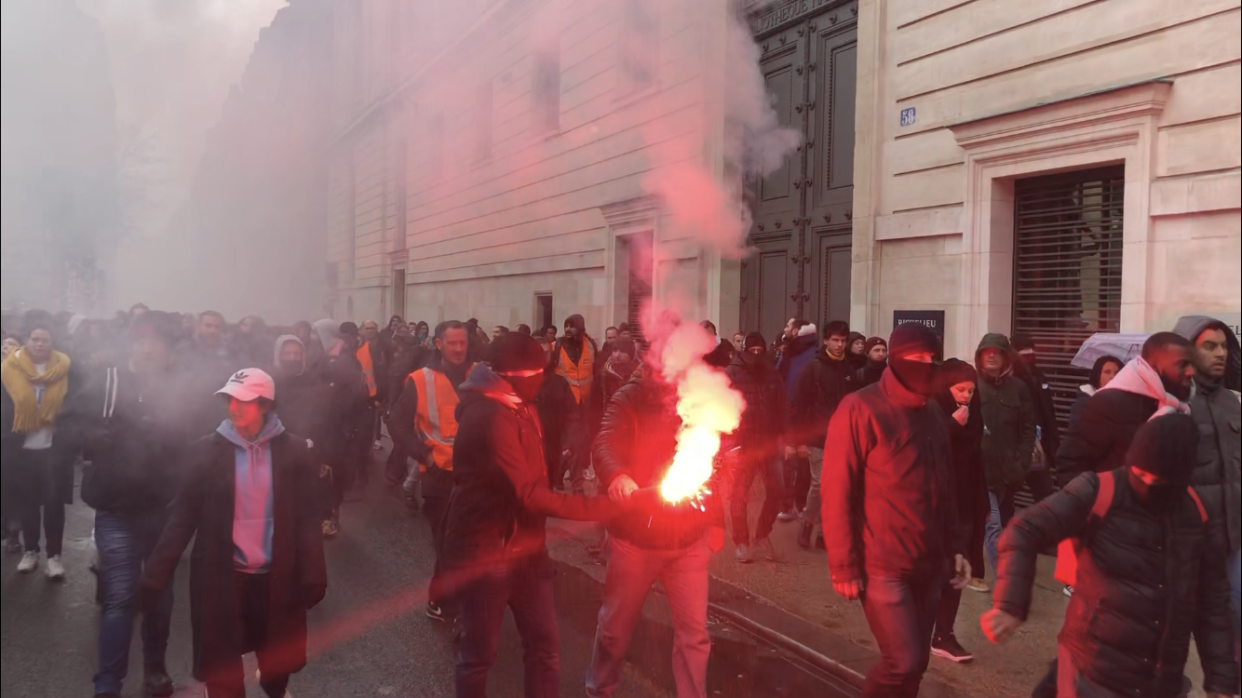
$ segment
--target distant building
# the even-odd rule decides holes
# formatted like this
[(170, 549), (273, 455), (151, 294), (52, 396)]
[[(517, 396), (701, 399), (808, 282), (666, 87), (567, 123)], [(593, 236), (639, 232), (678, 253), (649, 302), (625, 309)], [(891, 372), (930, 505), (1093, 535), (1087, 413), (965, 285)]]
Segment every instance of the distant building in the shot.
[[(270, 25), (262, 30), (242, 77), (226, 99), (219, 121), (208, 134), (204, 155), (195, 174), (186, 205), (173, 218), (175, 253), (194, 266), (188, 290), (194, 297), (234, 319), (255, 313), (281, 323), (324, 315), (325, 278), (323, 252), (327, 244), (325, 196), (328, 168), (326, 144), (330, 141), (330, 81), (334, 1), (330, 0), (295, 0), (277, 12)], [(171, 297), (176, 297), (187, 280), (174, 278), (165, 280)], [(186, 264), (180, 263), (169, 268), (183, 271)]]
[(3, 232), (0, 248), (0, 282), (4, 308), (39, 308), (93, 312), (97, 300), (96, 255), (115, 239), (117, 218), (115, 105), (105, 38), (99, 24), (79, 11), (72, 2), (5, 3), (2, 69), (3, 97), (0, 102), (4, 148), (0, 164), (0, 222)]

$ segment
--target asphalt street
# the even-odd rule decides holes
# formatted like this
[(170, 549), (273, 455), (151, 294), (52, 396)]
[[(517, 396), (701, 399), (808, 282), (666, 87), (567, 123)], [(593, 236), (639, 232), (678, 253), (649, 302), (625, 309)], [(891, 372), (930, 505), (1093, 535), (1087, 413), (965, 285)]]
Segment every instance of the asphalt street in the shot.
[[(311, 663), (294, 680), (289, 692), (296, 698), (451, 698), (454, 647), (447, 629), (425, 618), (422, 612), (427, 580), (432, 568), (429, 531), (423, 518), (407, 514), (403, 504), (376, 487), (345, 506), (342, 536), (327, 546), (330, 586), (327, 600), (311, 614)], [(95, 670), (98, 610), (94, 602), (95, 582), (88, 569), (94, 513), (79, 503), (70, 510), (65, 555), (70, 577), (63, 583), (50, 583), (42, 574), (16, 575), (17, 556), (4, 556), (0, 576), (0, 688), (5, 698), (70, 698), (92, 696), (91, 679)], [(170, 672), (179, 685), (178, 698), (202, 698), (203, 690), (190, 681), (191, 656), (188, 599), (186, 591), (188, 562), (178, 571), (177, 604), (168, 658)], [(562, 697), (584, 696), (583, 679), (590, 654), (591, 638), (562, 621)], [(522, 692), (521, 644), (510, 620), (506, 626), (500, 661), (491, 676), (490, 698), (520, 698)], [(617, 698), (661, 698), (667, 694), (630, 672)], [(125, 698), (140, 697), (141, 649), (137, 631)], [(376, 453), (376, 479), (382, 458)], [(249, 695), (262, 695), (255, 685)]]

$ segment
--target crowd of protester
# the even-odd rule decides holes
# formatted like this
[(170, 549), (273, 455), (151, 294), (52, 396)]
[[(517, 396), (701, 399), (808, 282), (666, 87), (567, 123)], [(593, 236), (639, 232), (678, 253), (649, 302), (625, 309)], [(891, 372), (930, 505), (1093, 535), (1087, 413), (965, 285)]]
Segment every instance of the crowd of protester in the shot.
[[(954, 633), (963, 591), (993, 595), (983, 631), (998, 643), (1012, 636), (1030, 611), (1036, 556), (1059, 544), (1058, 577), (1071, 597), (1057, 655), (1037, 697), (1179, 696), (1191, 635), (1203, 660), (1209, 696), (1233, 695), (1238, 686), (1240, 464), (1238, 339), (1223, 322), (1185, 317), (1173, 331), (1154, 334), (1132, 362), (1105, 355), (1096, 362), (1063, 428), (1034, 338), (988, 334), (970, 360), (942, 360), (942, 341), (924, 325), (899, 325), (889, 338), (863, 336), (841, 321), (818, 327), (794, 317), (776, 339), (739, 331), (727, 342), (709, 321), (700, 326), (715, 342), (702, 361), (725, 375), (747, 403), (739, 428), (725, 439), (711, 491), (698, 505), (662, 506), (656, 493), (677, 448), (676, 390), (657, 368), (670, 327), (652, 328), (650, 345), (636, 327), (607, 328), (598, 342), (580, 314), (558, 327), (484, 327), (477, 321), (302, 322), (278, 329), (253, 316), (230, 325), (219, 312), (179, 315), (137, 305), (108, 322), (37, 312), (5, 319), (3, 378), (3, 520), (6, 550), (20, 556), (17, 571), (64, 579), (65, 514), (81, 467), (81, 499), (94, 510), (101, 611), (96, 697), (121, 696), (134, 623), (140, 617), (146, 694), (170, 696), (174, 687), (164, 660), (171, 624), (173, 574), (192, 541), (191, 599), (196, 676), (212, 698), (244, 698), (241, 655), (256, 652), (266, 694), (279, 698), (306, 661), (307, 614), (329, 591), (323, 544), (340, 536), (351, 491), (368, 488), (386, 433), (392, 445), (379, 477), (430, 525), (435, 571), (427, 592), (426, 616), (457, 628), (457, 697), (483, 698), (507, 608), (514, 612), (525, 647), (527, 696), (559, 695), (559, 643), (545, 528), (548, 517), (597, 522), (606, 528), (607, 580), (585, 691), (592, 698), (614, 696), (636, 623), (654, 582), (660, 581), (674, 620), (673, 674), (678, 698), (704, 698), (711, 643), (707, 618), (708, 566), (731, 528), (737, 564), (782, 561), (771, 535), (780, 523), (796, 525), (798, 547), (826, 551), (832, 589), (861, 603), (882, 655), (865, 681), (867, 698), (915, 698), (932, 656), (963, 664), (973, 658)], [(760, 481), (764, 500), (752, 530), (750, 497)], [(1026, 490), (1036, 503), (1019, 512), (1018, 493)]]

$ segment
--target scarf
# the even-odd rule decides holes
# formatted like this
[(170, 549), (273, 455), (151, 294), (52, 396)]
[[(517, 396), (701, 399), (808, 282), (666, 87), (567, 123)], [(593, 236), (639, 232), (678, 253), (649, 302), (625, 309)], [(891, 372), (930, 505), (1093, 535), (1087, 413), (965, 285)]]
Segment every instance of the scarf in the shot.
[(1158, 372), (1140, 357), (1127, 364), (1107, 386), (1099, 389), (1096, 393), (1111, 390), (1119, 390), (1152, 398), (1158, 401), (1158, 408), (1152, 419), (1172, 413), (1190, 414), (1190, 407), (1175, 396), (1167, 392)]
[[(12, 429), (13, 434), (29, 434), (51, 426), (62, 409), (67, 392), (69, 371), (71, 362), (68, 356), (59, 352), (52, 353), (45, 367), (45, 371), (41, 376), (23, 350), (17, 350), (0, 367), (0, 378), (15, 407)], [(41, 397), (36, 390), (36, 385), (42, 389)]]

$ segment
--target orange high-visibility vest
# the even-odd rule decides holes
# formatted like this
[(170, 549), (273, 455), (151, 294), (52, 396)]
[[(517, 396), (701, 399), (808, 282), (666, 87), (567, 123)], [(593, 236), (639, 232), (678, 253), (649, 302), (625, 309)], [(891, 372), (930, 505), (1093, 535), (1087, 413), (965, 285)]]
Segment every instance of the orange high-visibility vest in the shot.
[[(429, 368), (425, 368), (410, 374), (410, 379), (416, 382), (418, 401), (415, 428), (431, 451), (433, 461), (438, 469), (449, 472), (453, 471), (453, 450), (458, 427), (456, 419), (456, 410), (460, 400), (455, 389), (445, 374)], [(426, 466), (420, 463), (420, 471), (426, 472)]]
[(569, 384), (576, 401), (580, 405), (585, 403), (589, 400), (594, 377), (593, 369), (594, 359), (594, 347), (590, 339), (583, 336), (583, 351), (577, 366), (573, 363), (563, 345), (560, 349), (560, 358), (557, 370), (557, 374), (565, 378)]
[(357, 351), (356, 356), (361, 365), (364, 378), (370, 398), (376, 398), (378, 390), (373, 361), (369, 345), (365, 343)]

